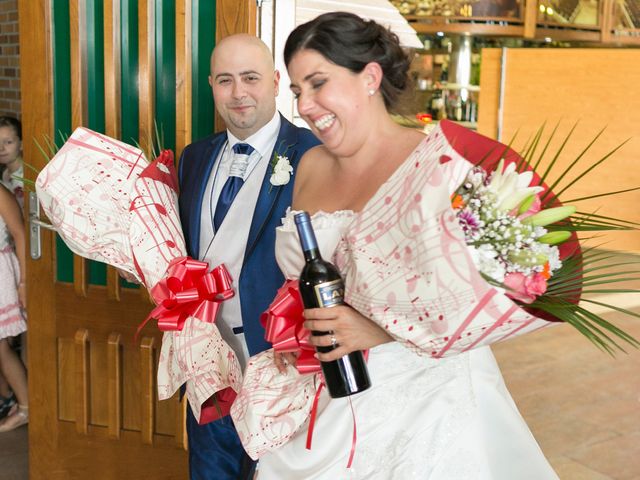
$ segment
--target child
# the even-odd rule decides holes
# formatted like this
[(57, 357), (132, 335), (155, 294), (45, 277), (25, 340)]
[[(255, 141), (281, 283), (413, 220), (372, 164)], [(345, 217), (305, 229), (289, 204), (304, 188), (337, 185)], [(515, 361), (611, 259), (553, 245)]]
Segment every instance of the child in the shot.
[(28, 422), (28, 400), (26, 370), (24, 365), (9, 343), (9, 338), (20, 334), (26, 330), (26, 323), (23, 310), (26, 305), (26, 293), (24, 279), (26, 257), (25, 252), (25, 234), (20, 207), (11, 192), (0, 184), (0, 369), (14, 393), (17, 401), (11, 408), (7, 417), (0, 421), (0, 432), (10, 431)]
[(23, 178), (22, 139), (22, 128), (21, 123), (18, 119), (8, 116), (0, 116), (0, 165), (1, 181), (14, 195), (22, 208), (24, 204), (24, 199), (23, 182), (15, 177)]

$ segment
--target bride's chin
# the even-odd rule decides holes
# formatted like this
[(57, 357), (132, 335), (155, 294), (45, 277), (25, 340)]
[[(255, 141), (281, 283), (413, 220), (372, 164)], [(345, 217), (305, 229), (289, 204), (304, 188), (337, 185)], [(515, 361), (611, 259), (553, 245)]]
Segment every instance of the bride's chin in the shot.
[(320, 141), (330, 150), (334, 147), (338, 146), (341, 142), (341, 138), (340, 131), (337, 127), (337, 123), (334, 122), (331, 126), (321, 131), (316, 129), (315, 133)]

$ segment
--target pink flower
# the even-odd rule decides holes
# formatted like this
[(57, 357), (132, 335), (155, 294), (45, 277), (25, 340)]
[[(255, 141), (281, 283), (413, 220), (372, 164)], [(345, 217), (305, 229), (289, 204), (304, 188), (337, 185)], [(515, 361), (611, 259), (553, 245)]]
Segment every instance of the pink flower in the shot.
[[(538, 195), (535, 195), (534, 200), (527, 210), (517, 217), (521, 220), (525, 218), (535, 214), (541, 211), (542, 207), (541, 201)], [(515, 215), (517, 215), (517, 208), (514, 214)]]
[(505, 286), (508, 288), (506, 295), (514, 299), (528, 304), (533, 302), (537, 297), (545, 293), (547, 288), (547, 283), (543, 274), (539, 273), (535, 273), (530, 276), (526, 276), (521, 273), (517, 272), (507, 274), (504, 281)]

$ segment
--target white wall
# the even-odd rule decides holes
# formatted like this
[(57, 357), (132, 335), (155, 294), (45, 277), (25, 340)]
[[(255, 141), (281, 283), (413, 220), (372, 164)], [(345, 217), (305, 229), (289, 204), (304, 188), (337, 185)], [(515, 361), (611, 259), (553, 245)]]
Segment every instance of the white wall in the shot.
[(284, 63), (283, 55), (284, 47), (287, 37), (296, 25), (296, 0), (263, 0), (258, 17), (258, 30), (260, 38), (271, 47), (276, 68), (280, 73), (280, 90), (276, 102), (278, 110), (288, 119), (298, 126), (308, 126), (297, 114), (294, 97), (289, 88), (290, 82)]

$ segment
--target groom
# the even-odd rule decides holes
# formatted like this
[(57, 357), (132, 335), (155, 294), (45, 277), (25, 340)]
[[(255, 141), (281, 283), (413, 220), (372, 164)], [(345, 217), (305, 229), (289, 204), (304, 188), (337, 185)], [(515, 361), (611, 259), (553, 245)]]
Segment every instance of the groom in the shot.
[[(234, 281), (236, 295), (222, 304), (216, 322), (222, 336), (235, 351), (243, 368), (248, 357), (271, 347), (264, 339), (264, 331), (259, 322), (260, 314), (266, 309), (284, 280), (274, 258), (275, 230), (291, 202), (293, 182), (285, 167), (288, 162), (294, 171), (299, 160), (306, 151), (319, 143), (309, 130), (296, 127), (276, 111), (275, 98), (278, 94), (279, 72), (275, 71), (271, 52), (261, 40), (246, 34), (239, 34), (225, 38), (216, 45), (211, 57), (211, 72), (209, 79), (217, 111), (226, 123), (227, 130), (190, 144), (184, 149), (179, 165), (180, 193), (179, 202), (181, 219), (189, 256), (207, 261), (212, 267), (224, 262)], [(190, 473), (191, 480), (232, 480), (246, 478), (251, 474), (253, 463), (245, 453), (229, 416), (201, 426), (189, 408), (187, 419)], [(273, 176), (276, 160), (280, 160), (278, 176)]]

